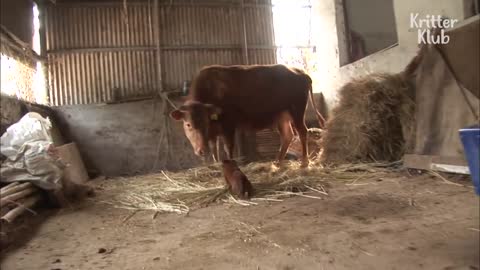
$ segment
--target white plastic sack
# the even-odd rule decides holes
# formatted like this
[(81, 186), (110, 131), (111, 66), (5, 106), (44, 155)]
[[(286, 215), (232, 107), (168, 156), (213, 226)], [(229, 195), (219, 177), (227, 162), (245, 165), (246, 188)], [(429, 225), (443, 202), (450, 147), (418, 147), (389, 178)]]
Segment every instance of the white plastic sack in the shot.
[(37, 141), (44, 141), (53, 142), (49, 131), (51, 127), (51, 122), (37, 113), (31, 112), (25, 115), (16, 123), (10, 126), (1, 138), (1, 153), (6, 156), (10, 157), (16, 154), (21, 146), (26, 142)]
[(63, 167), (61, 163), (52, 153), (54, 148), (50, 132), (51, 124), (49, 120), (44, 118), (37, 113), (30, 112), (23, 117), (17, 123), (9, 127), (5, 133), (1, 138), (1, 153), (8, 158), (3, 162), (0, 170), (1, 176), (0, 181), (4, 182), (25, 181), (29, 181), (38, 186), (44, 189), (59, 189), (62, 187), (61, 180), (63, 173)]

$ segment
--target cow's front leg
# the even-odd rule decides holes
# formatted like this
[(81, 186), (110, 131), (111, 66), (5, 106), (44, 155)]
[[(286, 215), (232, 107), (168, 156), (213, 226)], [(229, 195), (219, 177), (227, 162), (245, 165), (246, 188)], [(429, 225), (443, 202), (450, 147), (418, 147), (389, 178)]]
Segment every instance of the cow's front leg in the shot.
[(209, 143), (210, 152), (213, 160), (215, 163), (219, 161), (219, 156), (218, 154), (216, 141), (218, 141), (218, 138), (213, 139), (215, 140), (210, 140)]
[(216, 146), (215, 144), (216, 152), (216, 153), (218, 161), (221, 161), (220, 142), (220, 136), (217, 136), (216, 141)]
[(233, 154), (235, 142), (235, 129), (231, 129), (233, 130), (225, 130), (224, 135), (224, 149), (227, 156), (227, 159), (233, 159)]

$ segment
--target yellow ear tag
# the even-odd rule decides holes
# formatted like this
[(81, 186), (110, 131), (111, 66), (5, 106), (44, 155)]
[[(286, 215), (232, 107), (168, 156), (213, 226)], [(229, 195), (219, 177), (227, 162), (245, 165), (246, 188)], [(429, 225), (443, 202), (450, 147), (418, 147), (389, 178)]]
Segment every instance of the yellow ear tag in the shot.
[(210, 117), (210, 119), (215, 121), (218, 120), (218, 114), (212, 114)]

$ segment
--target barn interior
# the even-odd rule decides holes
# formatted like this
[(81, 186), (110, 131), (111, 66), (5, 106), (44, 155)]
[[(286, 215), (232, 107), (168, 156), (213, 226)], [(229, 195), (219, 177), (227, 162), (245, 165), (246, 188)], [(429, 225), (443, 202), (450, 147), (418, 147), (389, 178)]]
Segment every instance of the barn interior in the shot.
[[(1, 0), (1, 87), (0, 269), (382, 269), (480, 269), (479, 175), (480, 123), (480, 0), (469, 0), (117, 0)], [(232, 191), (222, 167), (224, 141), (219, 140), (213, 152), (221, 153), (215, 157), (197, 157), (181, 122), (170, 117), (188, 98), (200, 69), (213, 65), (269, 66), (278, 64), (303, 70), (311, 77), (314, 107), (310, 102), (305, 112), (309, 166), (301, 165), (302, 147), (298, 133), (288, 147), (286, 162), (276, 163), (281, 139), (275, 127), (259, 130), (237, 129), (233, 157), (255, 190), (246, 199)], [(317, 110), (326, 120), (325, 126), (317, 121)]]

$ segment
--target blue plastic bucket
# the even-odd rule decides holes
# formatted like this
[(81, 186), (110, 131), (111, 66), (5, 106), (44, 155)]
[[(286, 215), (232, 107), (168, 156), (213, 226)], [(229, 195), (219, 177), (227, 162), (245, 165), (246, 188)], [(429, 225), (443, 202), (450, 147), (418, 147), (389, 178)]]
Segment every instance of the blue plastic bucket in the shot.
[(459, 130), (461, 140), (464, 148), (464, 152), (468, 163), (471, 176), (477, 195), (480, 195), (480, 128), (476, 127), (474, 128), (467, 128)]

